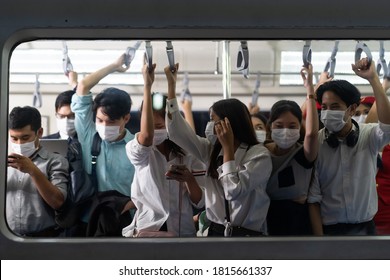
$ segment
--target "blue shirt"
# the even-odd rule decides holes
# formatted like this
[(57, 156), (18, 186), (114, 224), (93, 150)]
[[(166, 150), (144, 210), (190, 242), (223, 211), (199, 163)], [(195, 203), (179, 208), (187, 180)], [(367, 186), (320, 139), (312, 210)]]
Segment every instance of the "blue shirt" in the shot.
[[(102, 191), (115, 190), (125, 195), (130, 197), (131, 191), (131, 186), (135, 170), (127, 156), (125, 147), (127, 143), (133, 139), (135, 135), (131, 134), (126, 128), (126, 133), (124, 138), (116, 142), (112, 142), (102, 141), (101, 146), (101, 151), (97, 160), (96, 170), (98, 183), (98, 191)], [(85, 96), (79, 96), (75, 93), (72, 98), (71, 110), (75, 113), (75, 126), (77, 133), (79, 142), (81, 143), (85, 170), (90, 174), (91, 172), (91, 147), (93, 142), (93, 138), (96, 132), (95, 124), (93, 120), (93, 113), (92, 108), (93, 104), (92, 95), (91, 93)]]

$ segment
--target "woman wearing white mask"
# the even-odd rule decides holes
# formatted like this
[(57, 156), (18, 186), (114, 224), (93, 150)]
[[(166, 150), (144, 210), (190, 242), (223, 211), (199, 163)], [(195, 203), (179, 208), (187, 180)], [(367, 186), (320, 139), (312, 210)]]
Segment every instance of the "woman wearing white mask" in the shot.
[(367, 116), (369, 112), (375, 101), (375, 97), (371, 96), (369, 96), (361, 98), (359, 106), (356, 109), (355, 115), (352, 118), (358, 123), (365, 123)]
[(256, 113), (251, 115), (251, 119), (253, 127), (255, 131), (258, 142), (263, 143), (265, 142), (266, 138), (266, 125), (268, 120), (267, 119), (262, 113), (258, 112)]
[(267, 182), (271, 171), (271, 162), (269, 153), (264, 147), (258, 143), (251, 121), (249, 111), (243, 103), (236, 99), (221, 100), (213, 104), (210, 109), (210, 121), (207, 126), (205, 132), (207, 138), (197, 136), (183, 118), (179, 111), (175, 93), (178, 64), (173, 74), (168, 66), (164, 69), (168, 80), (168, 110), (167, 127), (170, 139), (208, 166), (205, 187), (205, 196), (206, 216), (211, 222), (207, 236), (261, 236), (267, 233), (266, 219), (269, 203), (269, 199), (265, 191)]
[(267, 192), (270, 197), (271, 201), (267, 219), (270, 235), (307, 235), (311, 234), (311, 228), (307, 200), (308, 192), (311, 179), (314, 162), (317, 156), (318, 148), (318, 117), (316, 107), (316, 98), (312, 81), (313, 74), (311, 65), (300, 70), (307, 92), (306, 108), (307, 112), (305, 127), (306, 131), (302, 126), (302, 112), (298, 104), (294, 101), (282, 100), (275, 103), (271, 109), (270, 116), (267, 127), (267, 131), (271, 140), (266, 141), (265, 146), (271, 151), (273, 168), (271, 176), (267, 186)]
[(168, 139), (168, 135), (165, 126), (165, 117), (166, 97), (159, 93), (151, 93), (151, 88), (154, 81), (154, 75), (155, 63), (150, 71), (146, 63), (143, 68), (144, 84), (144, 97), (141, 109), (141, 119), (140, 132), (136, 134), (134, 139), (126, 145), (127, 156), (135, 167), (135, 174), (131, 191), (131, 198), (137, 208), (136, 214), (131, 224), (122, 230), (122, 234), (127, 237), (142, 237), (163, 236), (192, 237), (196, 235), (195, 225), (193, 221), (193, 207), (200, 208), (204, 206), (203, 192), (192, 172), (205, 170), (203, 165), (199, 161), (188, 155), (177, 145)]

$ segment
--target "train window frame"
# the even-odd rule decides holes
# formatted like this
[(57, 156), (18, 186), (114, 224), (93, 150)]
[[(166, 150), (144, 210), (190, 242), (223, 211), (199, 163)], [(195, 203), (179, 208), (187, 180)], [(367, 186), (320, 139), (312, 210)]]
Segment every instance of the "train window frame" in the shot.
[[(301, 23), (301, 9), (284, 9), (298, 16), (296, 20), (286, 16), (278, 22), (272, 18), (280, 9), (280, 5), (274, 8), (267, 5), (270, 11), (262, 17), (261, 22), (252, 23), (253, 18), (240, 16), (241, 7), (237, 12), (237, 16), (232, 23), (209, 4), (210, 9), (205, 11), (203, 24), (196, 24), (186, 10), (191, 10), (188, 6), (182, 7), (177, 3), (182, 14), (178, 16), (172, 12), (162, 15), (152, 11), (141, 3), (134, 4), (140, 9), (140, 15), (134, 15), (133, 21), (126, 21), (128, 13), (118, 15), (117, 20), (109, 10), (102, 14), (113, 19), (111, 23), (104, 25), (100, 22), (101, 18), (91, 13), (92, 24), (80, 20), (84, 15), (82, 11), (76, 10), (69, 6), (74, 13), (69, 19), (54, 12), (57, 8), (49, 4), (43, 20), (33, 16), (32, 24), (27, 23), (28, 16), (15, 7), (16, 3), (11, 3), (0, 12), (4, 19), (13, 17), (12, 9), (21, 13), (0, 28), (0, 48), (1, 52), (0, 71), (0, 143), (7, 143), (8, 129), (7, 119), (9, 99), (9, 63), (12, 50), (17, 44), (31, 40), (52, 38), (64, 40), (81, 38), (92, 39), (121, 39), (125, 38), (160, 39), (214, 39), (223, 40), (248, 38), (257, 39), (292, 39), (330, 38), (389, 39), (387, 17), (383, 15), (390, 3), (383, 1), (375, 17), (367, 13), (364, 1), (355, 2), (355, 7), (365, 7), (364, 9), (356, 9), (347, 22), (339, 12), (351, 7), (339, 2), (340, 8), (334, 11), (338, 19), (330, 25), (327, 19), (317, 18), (314, 10), (310, 10), (310, 1), (304, 1), (309, 11), (313, 11), (313, 17), (308, 11), (307, 23)], [(0, 200), (0, 256), (4, 259), (179, 259), (363, 259), (388, 259), (390, 250), (390, 236), (336, 237), (296, 237), (232, 238), (228, 240), (223, 238), (155, 239), (130, 240), (121, 238), (75, 238), (70, 239), (48, 238), (22, 238), (11, 233), (5, 224), (5, 197)], [(6, 149), (0, 149), (0, 192), (4, 197), (6, 185)], [(39, 5), (25, 3), (27, 11), (33, 15)], [(188, 22), (176, 25), (184, 15), (188, 16)], [(49, 24), (43, 21), (54, 18), (54, 23)], [(148, 21), (141, 18), (149, 12)], [(348, 22), (359, 22), (353, 28)], [(288, 1), (284, 1), (285, 7), (290, 7)], [(265, 8), (258, 3), (258, 10)], [(19, 23), (15, 23), (19, 17), (23, 19)], [(97, 6), (102, 3), (88, 3)], [(128, 4), (128, 10), (134, 8)], [(154, 5), (161, 5), (155, 0)], [(124, 20), (125, 24), (121, 24), (120, 20)], [(11, 12), (5, 17), (6, 12)], [(320, 20), (316, 25), (315, 20)]]

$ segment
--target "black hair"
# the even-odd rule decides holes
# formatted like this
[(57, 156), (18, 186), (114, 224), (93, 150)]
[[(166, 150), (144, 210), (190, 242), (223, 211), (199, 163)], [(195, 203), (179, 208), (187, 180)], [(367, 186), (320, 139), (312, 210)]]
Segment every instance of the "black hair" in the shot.
[(41, 128), (41, 114), (36, 108), (28, 106), (23, 106), (25, 107), (17, 107), (13, 108), (9, 115), (9, 129), (21, 129), (25, 127), (26, 126), (30, 125), (32, 130), (36, 132)]
[(72, 96), (74, 95), (75, 91), (73, 90), (69, 90), (63, 92), (58, 95), (55, 101), (55, 109), (56, 113), (61, 107), (68, 105), (70, 106), (71, 104)]
[(345, 80), (332, 80), (321, 85), (317, 90), (317, 98), (320, 104), (322, 104), (322, 99), (324, 92), (329, 91), (330, 91), (337, 95), (347, 106), (348, 107), (353, 104), (357, 104), (358, 105), (360, 104), (361, 94), (357, 87)]
[[(157, 92), (153, 92), (151, 95), (153, 112), (158, 114), (160, 116), (165, 120), (166, 112), (167, 95)], [(165, 139), (163, 143), (168, 149), (170, 151), (176, 156), (183, 156), (186, 154), (184, 150), (178, 145), (169, 139)], [(140, 107), (140, 114), (142, 114), (143, 104), (143, 100)]]
[(130, 95), (126, 92), (122, 90), (112, 87), (105, 89), (95, 97), (93, 105), (93, 111), (96, 116), (97, 108), (101, 108), (102, 112), (108, 116), (112, 120), (117, 120), (125, 116), (130, 113), (132, 103), (131, 100)]
[[(231, 98), (218, 101), (213, 104), (210, 109), (222, 120), (226, 117), (228, 118), (233, 132), (234, 136), (239, 142), (244, 143), (250, 146), (258, 144), (256, 136), (251, 120), (251, 116), (245, 104), (238, 100), (239, 99)], [(217, 139), (210, 157), (210, 164), (208, 170), (208, 174), (212, 177), (218, 179), (218, 171), (217, 173), (218, 163), (217, 158), (221, 150), (222, 146)]]
[(256, 113), (251, 115), (251, 117), (257, 118), (261, 120), (264, 124), (266, 127), (268, 120), (268, 119), (263, 113), (259, 112)]
[(302, 113), (301, 109), (298, 104), (294, 101), (286, 100), (280, 100), (273, 104), (270, 112), (270, 116), (267, 123), (266, 127), (267, 135), (267, 141), (265, 141), (265, 143), (269, 143), (271, 138), (271, 127), (273, 122), (280, 117), (283, 113), (288, 112), (292, 113), (298, 120), (301, 129), (300, 132), (300, 137), (299, 141), (303, 141), (304, 137), (304, 128), (302, 124)]

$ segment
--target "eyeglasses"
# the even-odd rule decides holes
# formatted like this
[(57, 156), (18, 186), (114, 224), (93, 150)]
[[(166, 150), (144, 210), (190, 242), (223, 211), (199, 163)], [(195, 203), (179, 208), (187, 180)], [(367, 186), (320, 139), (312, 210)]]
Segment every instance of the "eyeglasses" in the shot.
[(75, 119), (75, 115), (76, 114), (72, 113), (68, 115), (64, 115), (57, 113), (55, 115), (57, 119), (65, 119), (63, 118), (71, 119)]

